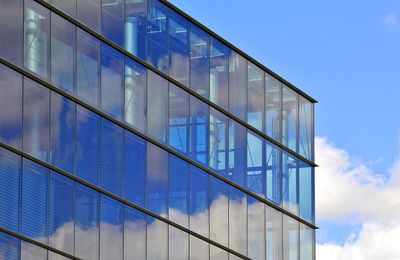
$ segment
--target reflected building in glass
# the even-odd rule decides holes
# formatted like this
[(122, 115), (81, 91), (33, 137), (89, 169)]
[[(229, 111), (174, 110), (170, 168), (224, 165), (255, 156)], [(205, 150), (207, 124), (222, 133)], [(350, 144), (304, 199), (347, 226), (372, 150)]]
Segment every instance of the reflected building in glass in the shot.
[(222, 259), (315, 260), (314, 167), (314, 105), (316, 101), (166, 1), (156, 0), (0, 0), (0, 137), (0, 259), (91, 259), (95, 260), (168, 259), (218, 260)]

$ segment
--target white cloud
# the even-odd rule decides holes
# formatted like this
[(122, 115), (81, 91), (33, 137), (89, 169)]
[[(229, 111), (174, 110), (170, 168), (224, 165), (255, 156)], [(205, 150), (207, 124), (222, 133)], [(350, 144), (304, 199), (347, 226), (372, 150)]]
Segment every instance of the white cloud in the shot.
[(396, 18), (395, 14), (391, 13), (392, 14), (388, 14), (385, 18), (384, 17), (383, 24), (386, 25), (394, 26), (399, 24), (397, 17)]

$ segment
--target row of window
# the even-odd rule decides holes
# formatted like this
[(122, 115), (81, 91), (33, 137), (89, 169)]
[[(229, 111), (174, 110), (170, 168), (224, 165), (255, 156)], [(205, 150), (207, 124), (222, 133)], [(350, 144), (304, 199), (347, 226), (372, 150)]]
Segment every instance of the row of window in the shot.
[[(264, 133), (308, 159), (313, 160), (312, 140), (313, 136), (313, 104), (254, 65), (194, 25), (156, 0), (142, 1), (111, 1), (87, 0), (78, 1), (77, 8), (74, 1), (52, 0), (53, 4), (122, 46), (123, 31), (125, 27), (125, 48), (141, 58), (139, 49), (146, 49), (146, 23), (147, 25), (147, 52), (148, 62), (176, 79)], [(168, 138), (166, 130), (168, 111), (167, 97), (172, 95), (174, 110), (169, 110), (177, 124), (185, 125), (189, 108), (189, 98), (205, 107), (204, 103), (192, 97), (180, 89), (168, 94), (166, 80), (57, 15), (33, 0), (6, 0), (0, 12), (0, 33), (7, 36), (0, 39), (0, 56), (18, 66), (24, 62), (24, 67), (63, 90), (103, 110), (110, 115), (131, 125), (139, 130), (153, 135), (165, 143)], [(184, 147), (187, 143), (184, 137), (177, 133)], [(182, 148), (184, 153), (188, 152), (187, 148)]]
[[(0, 215), (0, 226), (6, 229), (83, 259), (168, 259), (168, 255), (173, 259), (228, 259), (228, 253), (159, 220), (140, 211), (58, 173), (4, 149), (0, 149), (0, 208), (4, 209)], [(290, 260), (305, 259), (313, 259), (313, 230), (236, 189), (231, 187), (195, 168), (190, 169), (190, 207), (187, 206), (187, 189), (177, 179), (185, 178), (183, 172), (188, 166), (171, 155), (169, 168), (174, 170), (169, 187), (169, 210), (170, 219), (184, 226), (190, 225), (193, 230), (253, 259), (286, 259)], [(19, 246), (15, 239), (5, 239), (0, 234), (0, 256), (7, 255), (6, 259), (17, 259)], [(164, 185), (155, 171), (147, 180), (153, 189), (159, 191), (147, 194), (153, 206), (165, 198), (161, 192)], [(46, 251), (33, 250), (39, 254), (37, 259), (47, 259)], [(154, 157), (153, 163), (157, 163), (158, 158)], [(233, 255), (229, 259), (237, 259)]]
[[(148, 180), (156, 180), (161, 186), (147, 184), (149, 194), (153, 190), (162, 193), (168, 182), (168, 152), (148, 143), (143, 139), (62, 96), (6, 67), (0, 65), (0, 141), (7, 144), (76, 176), (101, 187), (117, 195), (122, 196), (139, 205), (144, 206), (146, 171)], [(281, 150), (239, 124), (194, 98), (190, 99), (190, 110), (179, 97), (186, 93), (173, 85), (164, 87), (164, 91), (170, 93), (165, 97), (165, 103), (169, 103), (169, 128), (164, 127), (162, 117), (167, 122), (167, 117), (149, 116), (149, 135), (156, 138), (168, 134), (171, 146), (181, 152), (189, 150), (191, 158), (207, 165), (218, 174), (291, 211), (311, 223), (314, 221), (313, 196), (313, 168), (300, 160)], [(154, 114), (166, 112), (154, 109)], [(156, 98), (152, 103), (164, 100)], [(158, 208), (152, 211), (159, 212)]]

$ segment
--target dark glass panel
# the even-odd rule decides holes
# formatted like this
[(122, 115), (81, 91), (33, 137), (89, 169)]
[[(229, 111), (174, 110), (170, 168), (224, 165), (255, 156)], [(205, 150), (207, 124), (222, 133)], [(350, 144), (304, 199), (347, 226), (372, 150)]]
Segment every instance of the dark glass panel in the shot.
[(283, 215), (283, 260), (297, 260), (298, 258), (298, 251), (299, 243), (298, 238), (299, 222), (286, 215)]
[(298, 214), (298, 159), (287, 153), (283, 151), (282, 156), (282, 192), (283, 208), (288, 210), (295, 214)]
[(313, 104), (303, 97), (299, 96), (299, 150), (299, 154), (310, 160), (314, 160), (312, 148), (313, 132)]
[(209, 99), (209, 36), (206, 32), (201, 29), (193, 24), (190, 24), (190, 88), (194, 90), (197, 93)]
[(0, 257), (1, 259), (10, 260), (20, 260), (19, 256), (20, 240), (17, 238), (2, 232), (0, 232)]
[(255, 193), (260, 196), (264, 197), (265, 191), (265, 186), (263, 162), (263, 139), (255, 133), (248, 131), (247, 134), (247, 186), (249, 190)]
[(200, 239), (194, 236), (190, 236), (190, 260), (209, 260), (209, 244), (203, 240)]
[(23, 115), (23, 151), (36, 158), (46, 162), (48, 161), (49, 141), (49, 99), (50, 93), (48, 89), (33, 81), (25, 77), (24, 80)]
[(206, 237), (209, 237), (209, 174), (198, 168), (194, 166), (190, 165), (190, 222), (190, 229)]
[(300, 217), (309, 222), (312, 223), (314, 222), (314, 170), (311, 166), (300, 160), (298, 160), (299, 164), (299, 203)]
[(170, 225), (169, 228), (169, 242), (168, 240), (169, 248), (169, 259), (180, 260), (188, 260), (189, 258), (189, 234), (185, 232)]
[(85, 108), (78, 105), (77, 107), (76, 130), (76, 176), (95, 185), (98, 185), (99, 179), (99, 157), (100, 153), (99, 149), (100, 131), (100, 119), (98, 115), (90, 111)]
[(207, 104), (192, 96), (190, 96), (190, 151), (190, 158), (204, 165), (206, 165), (208, 161), (209, 141), (209, 107)]
[(126, 205), (124, 205), (124, 260), (141, 260), (146, 258), (146, 216), (144, 213)]
[(247, 168), (246, 161), (247, 156), (246, 155), (247, 144), (246, 140), (247, 130), (244, 126), (229, 118), (229, 160), (228, 164), (229, 168), (229, 172), (227, 178), (239, 185), (246, 188), (247, 179), (246, 168)]
[(247, 97), (247, 90), (246, 86), (247, 84), (247, 60), (237, 53), (230, 49), (229, 58), (229, 111), (240, 119), (246, 122)]
[(230, 248), (242, 254), (247, 255), (247, 195), (243, 192), (229, 185), (229, 248)]
[(228, 69), (229, 58), (228, 55), (228, 47), (216, 39), (212, 37), (210, 39), (210, 99), (211, 101), (225, 109), (228, 109), (228, 82), (229, 78)]
[(267, 141), (266, 142), (266, 157), (265, 161), (266, 169), (266, 198), (271, 201), (275, 203), (276, 205), (280, 205), (281, 201), (281, 177), (282, 179), (281, 170), (282, 167), (281, 162), (281, 152), (280, 148), (279, 148)]
[(248, 240), (248, 257), (252, 259), (265, 259), (265, 225), (265, 204), (262, 202), (256, 199), (251, 196), (248, 196)]
[(143, 139), (128, 131), (125, 131), (125, 161), (124, 188), (124, 198), (133, 203), (142, 207), (145, 207), (146, 178), (146, 141)]
[(147, 53), (147, 61), (152, 65), (165, 73), (168, 73), (168, 10), (167, 6), (157, 0), (148, 0), (148, 12), (147, 35), (147, 44), (148, 48)]
[(21, 242), (21, 260), (47, 260), (47, 250), (43, 248), (27, 242), (23, 240)]
[(264, 86), (263, 82), (264, 74), (262, 70), (252, 63), (248, 62), (248, 76), (247, 83), (248, 81), (247, 87), (248, 95), (247, 118), (247, 122), (252, 126), (261, 131), (263, 131), (264, 105)]
[(225, 177), (227, 168), (228, 156), (228, 121), (228, 117), (223, 114), (212, 107), (210, 110), (210, 122), (209, 129), (210, 137), (209, 135), (210, 144), (209, 167), (215, 171)]
[(50, 174), (49, 206), (49, 245), (66, 253), (73, 254), (74, 252), (74, 206), (75, 208), (74, 199), (74, 182), (70, 179), (58, 173), (51, 171)]
[(188, 151), (188, 137), (189, 105), (189, 94), (185, 91), (170, 82), (169, 87), (169, 118), (168, 122), (169, 132), (169, 145), (171, 146), (179, 152), (186, 155)]
[(169, 29), (169, 75), (176, 80), (186, 86), (189, 86), (189, 45), (188, 32), (189, 24), (188, 20), (183, 17), (171, 9), (170, 8)]
[(123, 46), (124, 11), (124, 5), (123, 0), (102, 0), (102, 14), (101, 18), (102, 24), (102, 35), (103, 35), (110, 40), (120, 46)]
[(228, 198), (228, 184), (217, 178), (210, 175), (210, 239), (225, 246), (228, 246), (228, 221), (229, 217)]
[(97, 32), (100, 32), (101, 6), (100, 7), (101, 1), (102, 0), (77, 0), (77, 18), (91, 29)]
[[(0, 141), (14, 147), (18, 149), (22, 149), (22, 77), (19, 73), (15, 72), (4, 65), (0, 65)], [(0, 13), (3, 9), (1, 7)]]
[(27, 237), (42, 243), (47, 244), (47, 211), (48, 207), (47, 205), (48, 173), (48, 169), (40, 165), (26, 159), (23, 159), (22, 188), (22, 202), (21, 209), (22, 207), (21, 220), (21, 234)]
[[(76, 1), (78, 0), (51, 0), (52, 5), (53, 5), (64, 12), (71, 16), (75, 18), (76, 16)], [(49, 0), (45, 0), (48, 2), (49, 2)]]
[(298, 106), (298, 94), (286, 86), (283, 86), (283, 90), (282, 94), (283, 98), (282, 123), (282, 144), (286, 146), (294, 151), (297, 151), (297, 143), (296, 145), (297, 137), (297, 124), (298, 118), (297, 114)]
[(188, 227), (189, 215), (188, 217), (189, 189), (189, 164), (185, 161), (169, 153), (169, 219), (185, 227)]
[(71, 174), (74, 174), (74, 155), (75, 147), (74, 143), (75, 121), (75, 103), (72, 101), (54, 92), (51, 92), (50, 133), (50, 163), (55, 166)]
[(147, 17), (147, 10), (146, 6), (147, 4), (147, 0), (125, 0), (125, 20), (124, 31), (125, 29), (124, 38), (124, 48), (129, 52), (133, 54), (143, 60), (146, 60), (146, 39)]
[(161, 221), (152, 217), (148, 216), (147, 219), (147, 260), (164, 260), (168, 259), (168, 225)]
[(265, 74), (265, 117), (265, 121), (266, 127), (265, 125), (266, 134), (274, 139), (280, 143), (281, 137), (281, 107), (282, 103), (281, 90), (281, 84), (278, 80), (266, 73)]

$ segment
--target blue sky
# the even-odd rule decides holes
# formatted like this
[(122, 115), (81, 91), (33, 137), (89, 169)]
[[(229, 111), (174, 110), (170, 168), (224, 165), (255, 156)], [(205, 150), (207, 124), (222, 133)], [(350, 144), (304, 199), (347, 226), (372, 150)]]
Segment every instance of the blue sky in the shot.
[[(344, 199), (351, 197), (354, 209), (342, 210), (340, 203), (333, 203), (331, 210), (321, 206), (321, 213), (317, 213), (317, 224), (321, 229), (317, 235), (317, 241), (322, 247), (320, 252), (332, 250), (343, 259), (357, 259), (354, 249), (357, 245), (361, 247), (368, 244), (359, 244), (371, 224), (380, 227), (382, 220), (398, 222), (382, 213), (378, 216), (361, 206), (372, 193), (387, 194), (382, 196), (393, 205), (399, 205), (398, 199), (393, 197), (399, 194), (392, 190), (392, 184), (396, 183), (400, 170), (399, 164), (400, 122), (398, 115), (400, 91), (400, 0), (369, 0), (303, 1), (287, 0), (281, 1), (259, 0), (246, 1), (230, 0), (170, 0), (178, 7), (269, 68), (319, 101), (316, 108), (317, 162), (321, 167), (316, 171), (321, 179), (321, 186), (328, 185), (325, 179), (332, 178), (345, 186), (351, 183), (352, 187), (334, 186)], [(316, 202), (325, 204), (331, 201), (324, 199), (331, 194), (319, 193), (317, 189), (317, 196), (324, 198)], [(389, 251), (387, 259), (400, 256), (400, 252)], [(394, 224), (383, 236), (388, 239), (388, 234), (399, 227)], [(323, 247), (325, 245), (339, 246), (332, 248)], [(387, 254), (377, 249), (378, 255)], [(321, 252), (317, 259), (323, 259)], [(373, 251), (368, 257), (374, 257)], [(340, 160), (334, 162), (328, 160)]]

